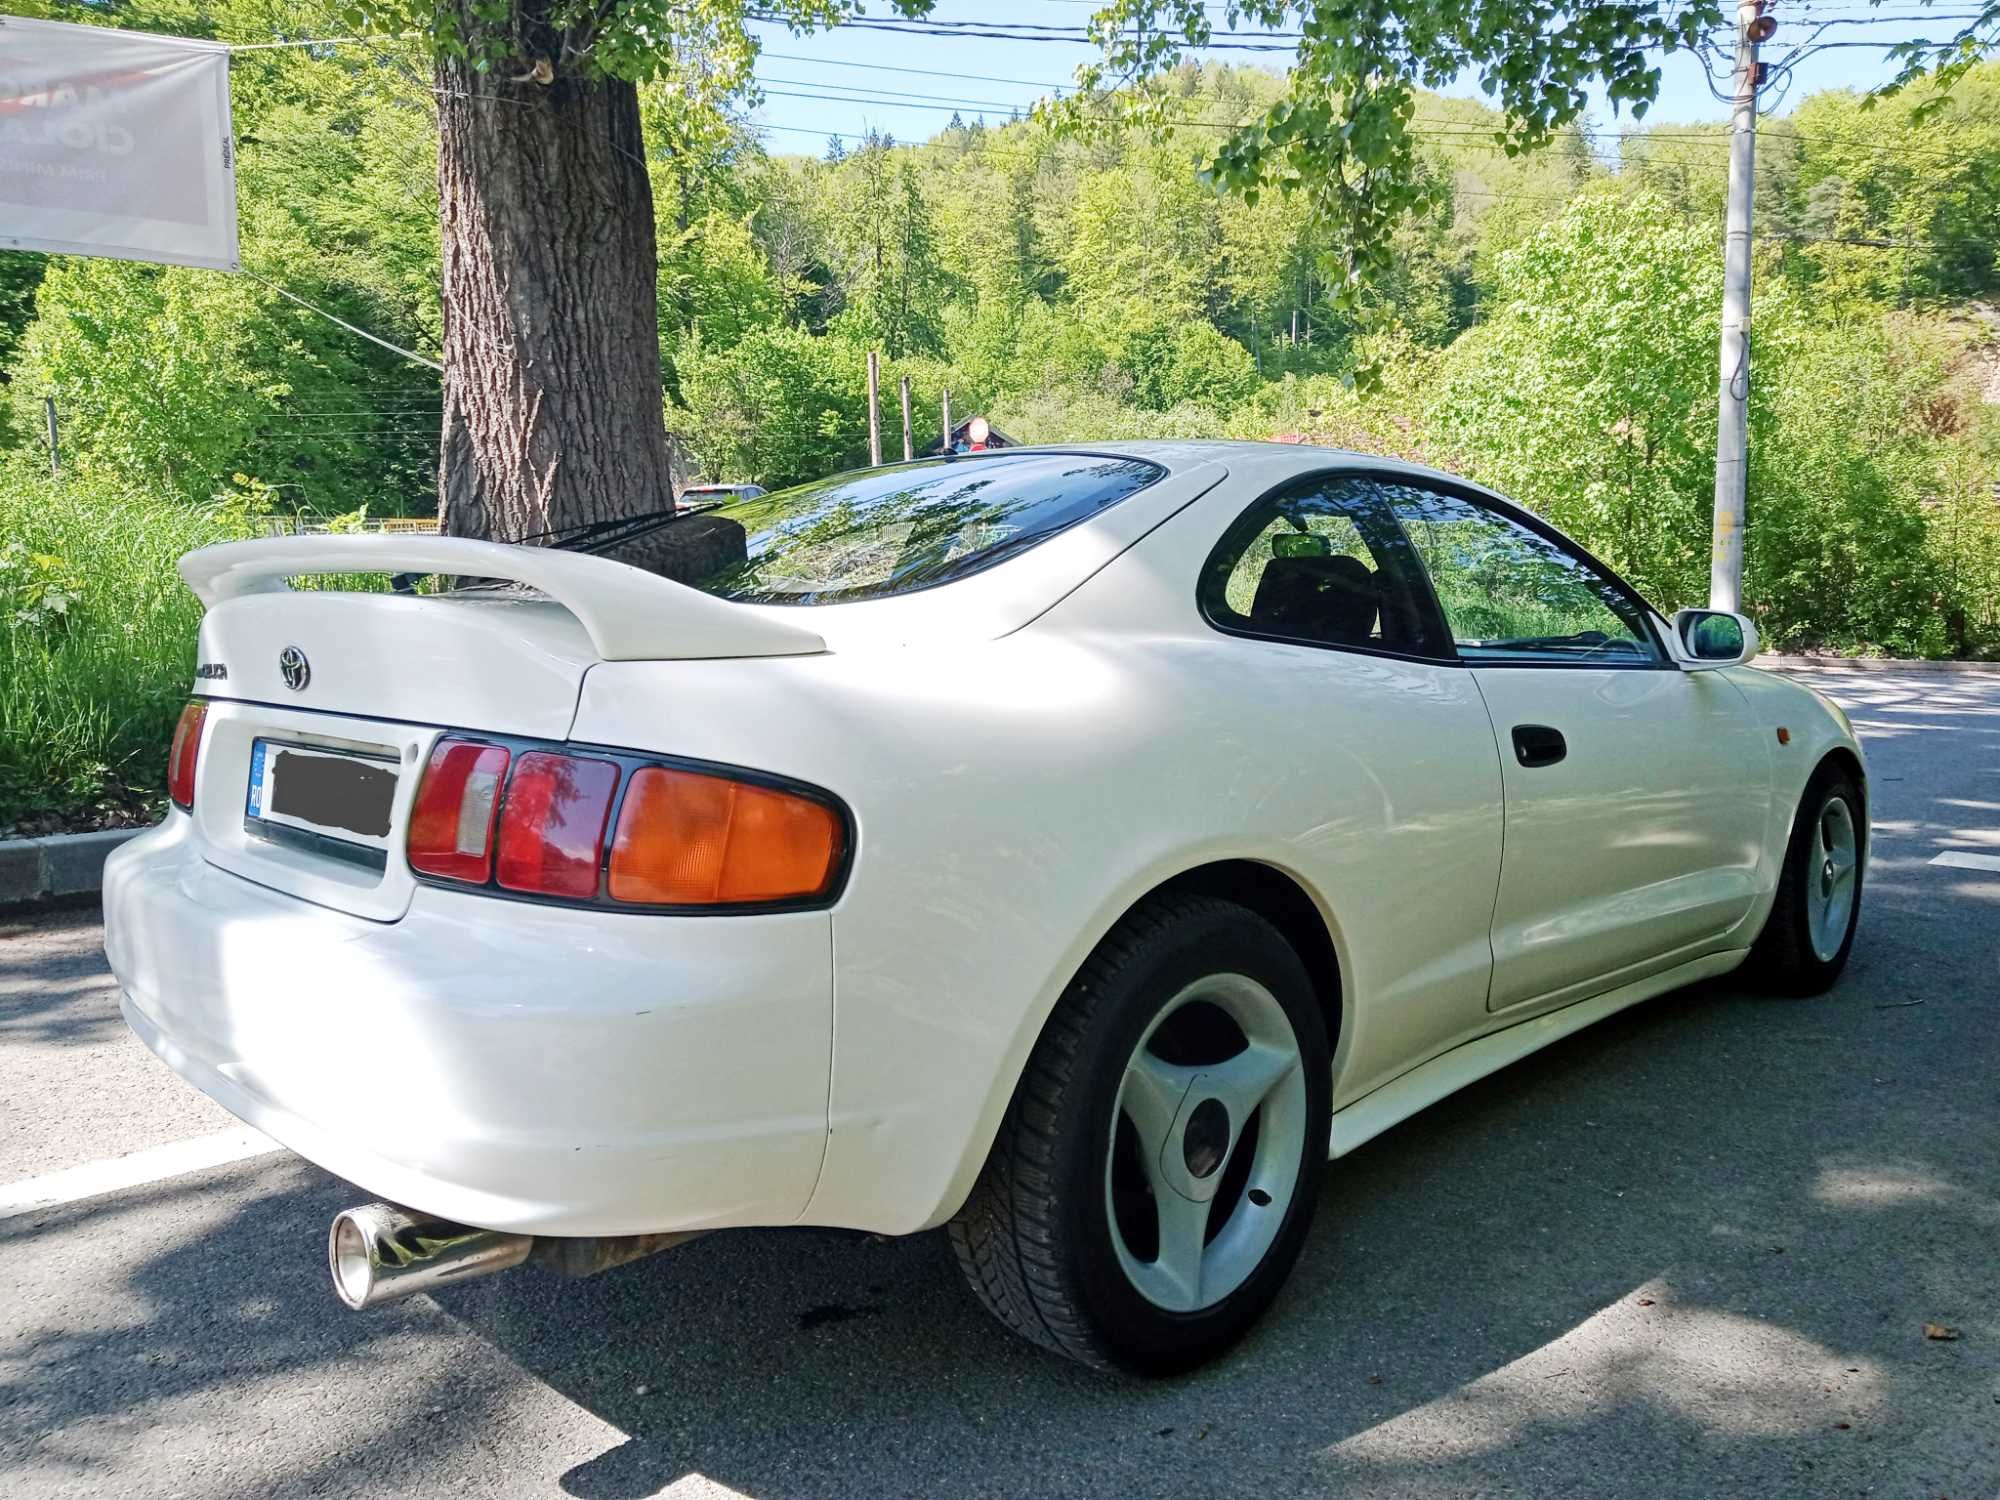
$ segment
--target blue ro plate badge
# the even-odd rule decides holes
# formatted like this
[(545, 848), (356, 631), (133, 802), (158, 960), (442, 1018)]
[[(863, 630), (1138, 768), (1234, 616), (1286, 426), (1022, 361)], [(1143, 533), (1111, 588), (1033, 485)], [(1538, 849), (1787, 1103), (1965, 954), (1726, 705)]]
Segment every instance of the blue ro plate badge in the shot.
[(245, 805), (245, 830), (255, 837), (376, 870), (385, 868), (397, 783), (397, 760), (393, 754), (261, 739), (253, 740)]

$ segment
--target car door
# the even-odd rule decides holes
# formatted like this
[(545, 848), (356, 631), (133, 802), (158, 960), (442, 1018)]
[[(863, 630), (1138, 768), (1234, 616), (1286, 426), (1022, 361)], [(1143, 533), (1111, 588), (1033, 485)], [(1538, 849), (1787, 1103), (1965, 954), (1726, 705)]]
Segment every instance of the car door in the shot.
[(1353, 1004), (1341, 1030), (1336, 1108), (1486, 1025), (1491, 962), (1488, 923), (1500, 868), (1502, 821), (1500, 769), (1483, 700), (1443, 633), (1415, 552), (1367, 478), (1337, 472), (1300, 478), (1252, 502), (1212, 547), (1197, 592), (1201, 613), (1212, 627), (1238, 639), (1226, 655), (1234, 684), (1226, 732), (1274, 747), (1283, 775), (1265, 771), (1264, 801), (1289, 828), (1286, 864), (1306, 879), (1352, 938), (1342, 946), (1342, 987)]
[(1646, 607), (1606, 569), (1538, 523), (1472, 494), (1405, 482), (1383, 483), (1383, 492), (1423, 561), (1450, 636), (1485, 700), (1500, 751), (1505, 811), (1502, 867), (1492, 924), (1491, 1010), (1569, 1002), (1730, 945), (1755, 900), (1769, 801), (1769, 754), (1742, 693), (1720, 673), (1683, 671), (1665, 653)]

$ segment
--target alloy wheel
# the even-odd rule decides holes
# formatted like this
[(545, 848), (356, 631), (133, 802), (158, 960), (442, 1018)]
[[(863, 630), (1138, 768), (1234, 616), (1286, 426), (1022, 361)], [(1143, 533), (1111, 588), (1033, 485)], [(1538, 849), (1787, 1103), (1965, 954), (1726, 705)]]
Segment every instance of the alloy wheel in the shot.
[(1220, 1303), (1252, 1276), (1276, 1240), (1297, 1185), (1308, 1117), (1306, 1085), (1296, 1036), (1281, 1004), (1265, 986), (1243, 974), (1217, 974), (1191, 983), (1163, 1005), (1126, 1062), (1115, 1105), (1104, 1179), (1112, 1241), (1122, 1271), (1139, 1294), (1165, 1310), (1189, 1314)]

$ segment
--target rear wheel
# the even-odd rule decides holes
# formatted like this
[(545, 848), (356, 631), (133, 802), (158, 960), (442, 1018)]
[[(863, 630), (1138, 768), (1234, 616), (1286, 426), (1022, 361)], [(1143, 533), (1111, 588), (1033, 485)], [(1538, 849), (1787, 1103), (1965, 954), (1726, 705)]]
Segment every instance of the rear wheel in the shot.
[(1170, 897), (1147, 902), (1114, 929), (1073, 982), (1034, 1050), (979, 1182), (949, 1231), (954, 1250), (977, 1295), (1002, 1322), (1040, 1345), (1090, 1365), (1162, 1374), (1198, 1365), (1238, 1339), (1270, 1303), (1298, 1255), (1311, 1215), (1327, 1147), (1330, 1068), (1325, 1030), (1312, 986), (1297, 956), (1273, 927), (1246, 909), (1208, 897)]
[(1821, 994), (1835, 982), (1846, 965), (1855, 934), (1865, 870), (1866, 836), (1865, 803), (1853, 775), (1833, 761), (1817, 770), (1800, 801), (1774, 906), (1753, 952), (1753, 963), (1766, 986), (1780, 993), (1803, 996)]

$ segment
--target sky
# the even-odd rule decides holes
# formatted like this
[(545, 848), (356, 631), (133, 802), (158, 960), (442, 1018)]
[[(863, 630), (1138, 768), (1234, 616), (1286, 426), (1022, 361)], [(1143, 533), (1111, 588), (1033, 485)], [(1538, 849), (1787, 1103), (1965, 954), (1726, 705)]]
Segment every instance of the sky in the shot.
[[(872, 127), (903, 141), (922, 141), (946, 126), (955, 108), (968, 122), (983, 113), (992, 122), (1071, 82), (1076, 67), (1094, 54), (1082, 43), (898, 34), (853, 28), (793, 37), (781, 25), (753, 25), (765, 49), (756, 70), (767, 97), (754, 118), (767, 128), (771, 152), (820, 154), (830, 133), (856, 139)], [(1828, 88), (1867, 88), (1887, 80), (1894, 71), (1880, 47), (1904, 38), (1947, 33), (1966, 3), (1938, 0), (1928, 22), (1901, 19), (1927, 14), (1917, 0), (1886, 0), (1876, 9), (1863, 0), (1775, 0), (1778, 34), (1763, 50), (1766, 62), (1779, 63), (1823, 23), (1832, 23), (1817, 40), (1844, 44), (1801, 59), (1791, 71), (1790, 86), (1766, 113), (1783, 113), (1811, 93)], [(1662, 87), (1646, 123), (1726, 120), (1729, 107), (1714, 96), (1705, 64), (1689, 53), (1661, 58)], [(990, 21), (1076, 29), (1099, 0), (938, 0), (931, 19), (966, 22)], [(1284, 68), (1290, 53), (1229, 51), (1210, 54), (1216, 60)], [(1596, 125), (1615, 127), (1630, 117), (1614, 117), (1600, 96), (1592, 112)], [(1475, 78), (1465, 78), (1447, 92), (1482, 98)], [(890, 13), (881, 3), (869, 6), (871, 16)]]

